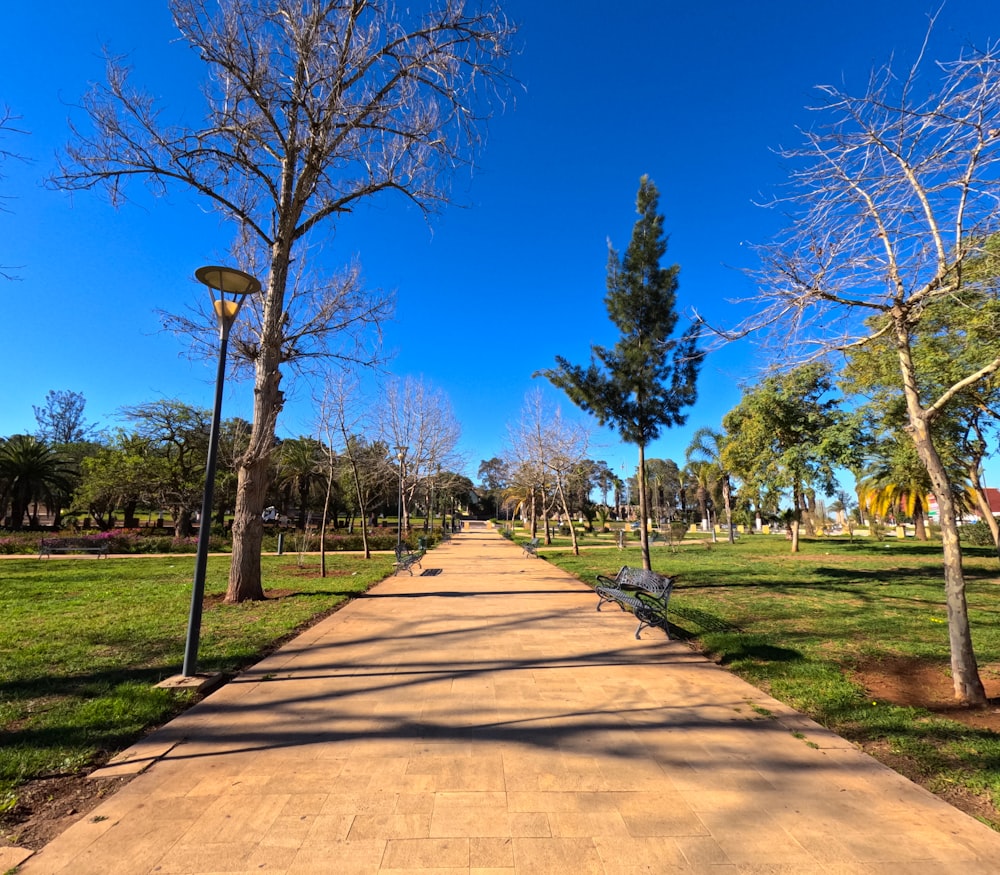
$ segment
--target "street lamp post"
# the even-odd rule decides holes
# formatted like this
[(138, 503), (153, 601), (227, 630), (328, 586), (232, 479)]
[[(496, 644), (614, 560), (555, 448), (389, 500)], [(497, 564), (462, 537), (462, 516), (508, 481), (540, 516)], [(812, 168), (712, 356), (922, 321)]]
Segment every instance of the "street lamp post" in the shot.
[(430, 494), (429, 525), (429, 535), (432, 539), (434, 535), (434, 516), (435, 504), (434, 493), (437, 479), (440, 477), (441, 467), (437, 465), (435, 475), (431, 480)]
[(408, 447), (404, 446), (395, 446), (396, 456), (399, 463), (399, 480), (398, 493), (397, 516), (397, 549), (401, 546), (402, 542), (403, 491), (404, 465), (405, 457)]
[(230, 330), (246, 296), (258, 292), (261, 287), (258, 279), (237, 269), (208, 265), (195, 271), (195, 277), (209, 288), (220, 331), (220, 347), (217, 371), (214, 408), (212, 417), (202, 506), (199, 521), (199, 533), (191, 604), (182, 672), (185, 678), (197, 675), (197, 661), (213, 503), (215, 477), (227, 348)]

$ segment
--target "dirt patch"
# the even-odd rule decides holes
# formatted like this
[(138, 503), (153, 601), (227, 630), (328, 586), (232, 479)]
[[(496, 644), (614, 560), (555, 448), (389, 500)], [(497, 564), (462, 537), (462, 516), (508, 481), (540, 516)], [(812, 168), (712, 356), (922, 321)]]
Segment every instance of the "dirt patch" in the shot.
[(951, 676), (946, 669), (914, 657), (895, 656), (881, 658), (874, 662), (862, 665), (852, 673), (855, 681), (865, 689), (872, 700), (925, 709), (939, 716), (979, 729), (984, 729), (1000, 733), (1000, 665), (987, 665), (980, 668), (980, 673), (990, 704), (985, 708), (971, 708), (955, 703)]
[[(921, 708), (943, 718), (964, 724), (972, 728), (1000, 733), (1000, 665), (981, 666), (980, 675), (990, 701), (986, 708), (969, 708), (955, 702), (951, 677), (948, 670), (913, 657), (896, 656), (880, 659), (853, 672), (853, 677), (874, 701)], [(935, 794), (963, 812), (989, 823), (998, 823), (1000, 816), (988, 793), (976, 793), (968, 788), (952, 784), (935, 788)], [(895, 752), (887, 742), (876, 741), (860, 744), (864, 751), (891, 768), (919, 784), (926, 784), (926, 779), (914, 761)]]
[(0, 816), (0, 847), (18, 847), (38, 850), (96, 807), (106, 798), (116, 792), (128, 782), (129, 778), (91, 779), (81, 774), (33, 780), (17, 790), (18, 801), (14, 808)]

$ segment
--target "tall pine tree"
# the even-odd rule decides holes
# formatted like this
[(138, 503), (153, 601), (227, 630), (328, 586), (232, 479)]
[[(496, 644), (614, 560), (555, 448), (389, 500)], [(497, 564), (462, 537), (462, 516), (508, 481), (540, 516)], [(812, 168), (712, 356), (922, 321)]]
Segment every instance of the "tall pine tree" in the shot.
[(686, 415), (680, 412), (696, 401), (696, 381), (703, 353), (697, 349), (697, 326), (674, 338), (678, 320), (676, 306), (679, 266), (660, 267), (667, 249), (662, 216), (658, 212), (659, 191), (647, 176), (642, 176), (636, 202), (638, 218), (623, 258), (614, 248), (609, 248), (606, 306), (610, 319), (622, 335), (614, 347), (592, 346), (590, 365), (582, 368), (557, 355), (555, 368), (539, 372), (557, 387), (561, 388), (578, 407), (594, 415), (600, 423), (617, 431), (625, 441), (638, 447), (640, 526), (643, 568), (651, 569), (646, 521), (649, 517), (645, 464), (645, 448), (659, 436), (662, 428), (685, 424)]

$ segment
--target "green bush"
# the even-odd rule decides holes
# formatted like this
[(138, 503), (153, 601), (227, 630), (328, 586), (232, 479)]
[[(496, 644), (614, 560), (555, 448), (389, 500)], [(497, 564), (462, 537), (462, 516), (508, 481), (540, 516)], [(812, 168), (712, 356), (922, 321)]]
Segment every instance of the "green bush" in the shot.
[(677, 542), (682, 541), (688, 530), (688, 523), (681, 521), (673, 521), (669, 523), (670, 537), (673, 542)]
[(40, 536), (34, 531), (33, 533), (9, 533), (0, 538), (0, 554), (9, 555), (38, 553)]
[(978, 521), (972, 524), (962, 525), (959, 530), (961, 541), (972, 546), (976, 546), (991, 547), (995, 546), (991, 530), (985, 521)]

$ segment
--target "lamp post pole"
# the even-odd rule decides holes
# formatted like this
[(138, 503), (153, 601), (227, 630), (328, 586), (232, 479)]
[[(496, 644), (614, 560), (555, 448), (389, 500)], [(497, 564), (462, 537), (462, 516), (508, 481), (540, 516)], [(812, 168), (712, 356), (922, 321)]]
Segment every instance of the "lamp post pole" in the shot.
[(408, 447), (404, 446), (395, 446), (396, 455), (399, 465), (398, 499), (397, 510), (397, 549), (401, 546), (402, 542), (403, 491), (404, 466), (405, 456)]
[(261, 290), (259, 281), (248, 274), (232, 268), (210, 266), (199, 268), (195, 273), (196, 278), (209, 288), (220, 330), (220, 347), (216, 379), (215, 398), (210, 432), (204, 491), (199, 524), (199, 530), (192, 596), (182, 672), (186, 678), (197, 675), (197, 660), (214, 494), (214, 483), (217, 459), (227, 349), (230, 330), (246, 296)]
[(430, 502), (429, 517), (430, 521), (429, 530), (429, 537), (434, 538), (434, 509), (435, 511), (434, 496), (435, 488), (437, 479), (440, 477), (441, 470), (440, 466), (437, 466), (435, 476), (431, 479), (430, 496)]

